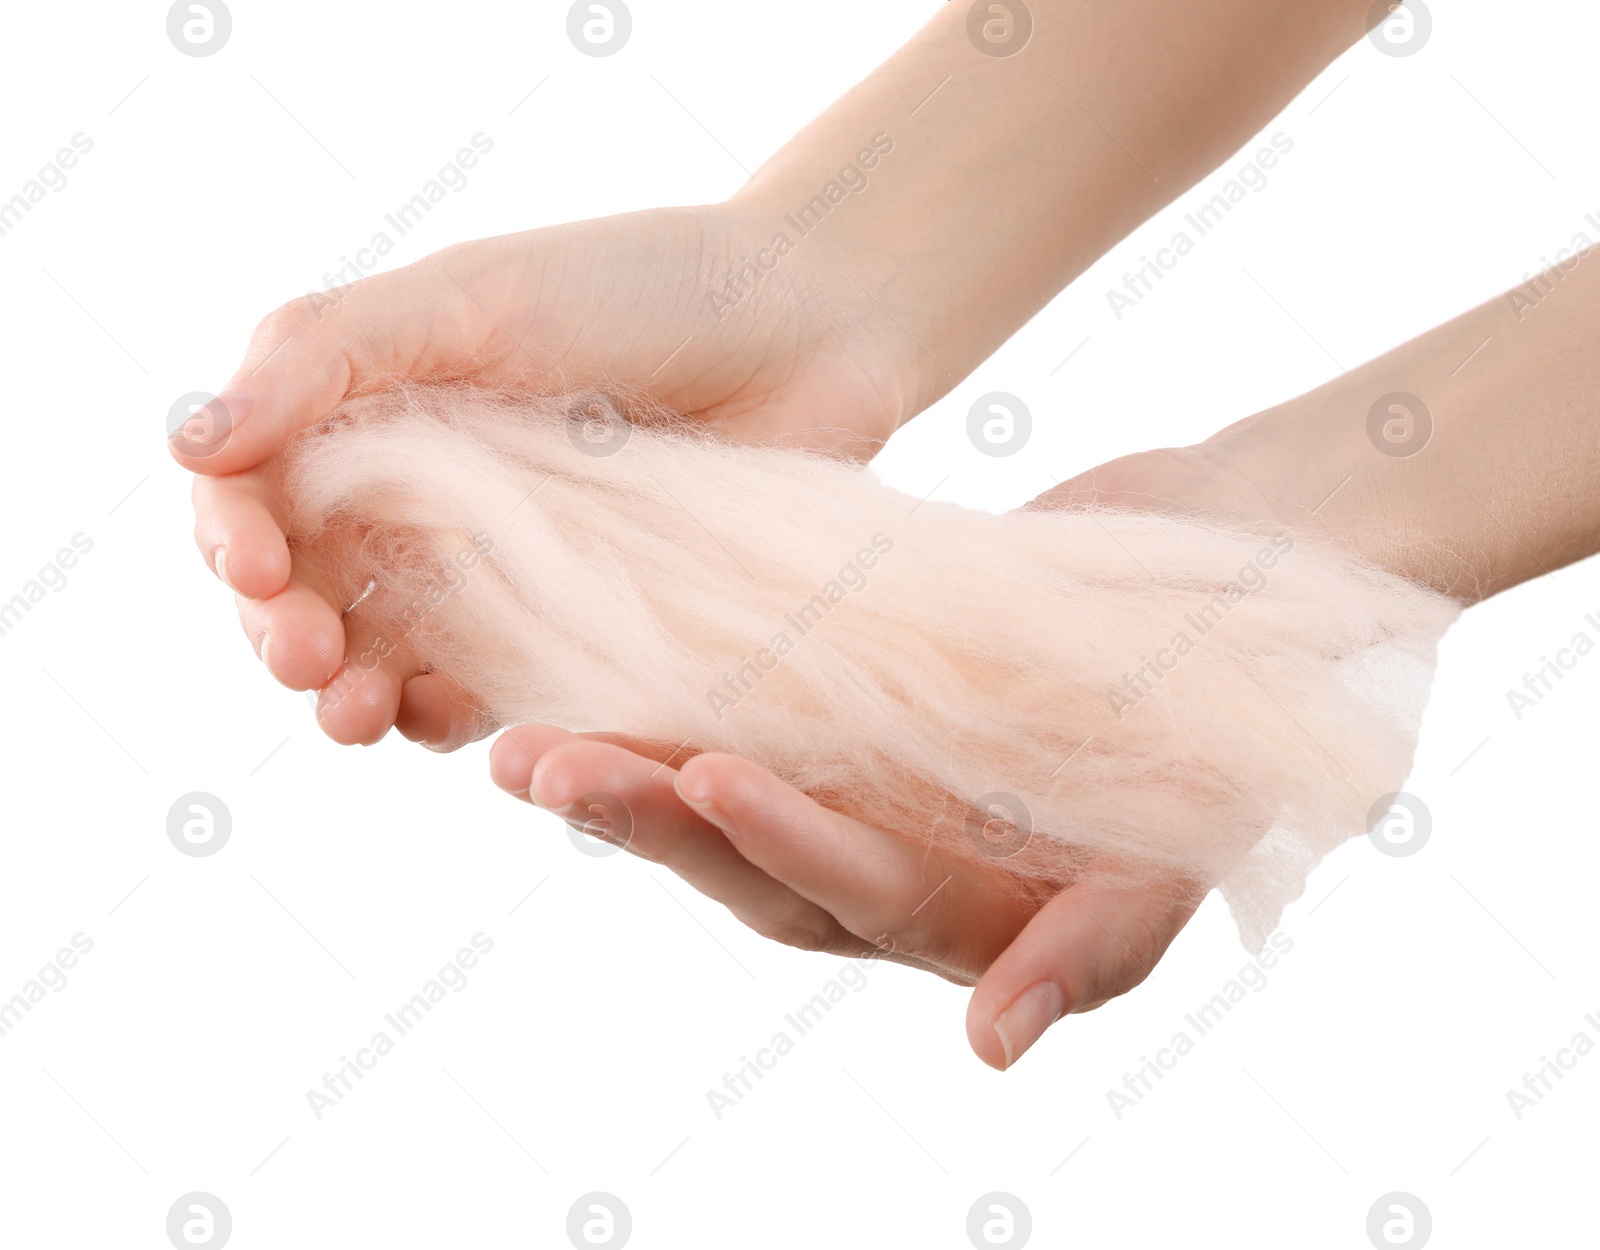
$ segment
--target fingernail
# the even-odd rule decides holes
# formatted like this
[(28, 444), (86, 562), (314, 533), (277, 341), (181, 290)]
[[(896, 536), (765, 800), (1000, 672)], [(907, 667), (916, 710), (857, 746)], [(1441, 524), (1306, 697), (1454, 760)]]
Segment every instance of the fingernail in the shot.
[(703, 817), (716, 823), (720, 823), (720, 815), (709, 794), (699, 782), (697, 776), (686, 780), (681, 773), (674, 781), (675, 790), (682, 801)]
[(169, 433), (169, 441), (178, 452), (191, 457), (206, 458), (220, 452), (251, 413), (254, 402), (250, 393), (231, 384), (222, 394), (214, 397), (201, 408), (192, 409), (186, 416), (181, 409), (174, 408), (174, 419), (179, 422)]
[(1064, 1009), (1064, 996), (1059, 986), (1052, 979), (1036, 983), (1020, 994), (995, 1022), (994, 1028), (1004, 1050), (1007, 1068), (1013, 1065), (1044, 1033), (1061, 1015)]
[(233, 429), (237, 429), (249, 416), (253, 410), (254, 398), (249, 392), (236, 385), (230, 385), (218, 396), (216, 401), (224, 411), (217, 415), (230, 422)]
[(226, 545), (221, 545), (215, 550), (213, 562), (216, 574), (222, 583), (237, 592), (237, 588), (232, 585), (226, 570), (226, 560), (227, 550)]
[(269, 632), (264, 632), (261, 637), (258, 653), (259, 659), (270, 669), (272, 668), (269, 657), (269, 650), (271, 637)]
[(578, 796), (569, 795), (564, 787), (555, 787), (547, 777), (544, 784), (545, 795), (541, 796), (539, 792), (539, 782), (540, 770), (533, 770), (528, 791), (529, 799), (534, 805), (540, 807), (565, 820), (575, 813)]
[(515, 737), (508, 734), (495, 744), (495, 751), (505, 772), (516, 778), (527, 778), (521, 792), (529, 795), (531, 801), (531, 785), (534, 763), (533, 758)]

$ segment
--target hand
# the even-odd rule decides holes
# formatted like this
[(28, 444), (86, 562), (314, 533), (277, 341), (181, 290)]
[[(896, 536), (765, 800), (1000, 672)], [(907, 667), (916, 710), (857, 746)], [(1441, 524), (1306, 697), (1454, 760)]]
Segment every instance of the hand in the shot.
[(858, 958), (884, 958), (936, 973), (959, 984), (977, 986), (967, 1013), (968, 1040), (981, 1060), (1006, 1069), (1062, 1014), (1090, 1010), (1140, 984), (1193, 912), (1199, 892), (1179, 884), (1143, 892), (1074, 886), (1045, 901), (1023, 898), (1003, 870), (928, 853), (921, 845), (830, 811), (754, 764), (730, 755), (702, 754), (672, 768), (647, 745), (605, 735), (576, 735), (550, 726), (525, 725), (504, 733), (491, 752), (492, 777), (501, 788), (620, 842), (632, 853), (667, 867), (762, 935), (798, 948)]
[[(968, 1040), (979, 1057), (996, 1068), (1008, 1068), (1062, 1015), (1091, 1010), (1140, 984), (1196, 909), (1204, 889), (1181, 880), (1143, 891), (1075, 885), (1052, 897), (1029, 897), (1001, 867), (929, 852), (922, 843), (830, 811), (750, 761), (716, 753), (666, 759), (650, 745), (615, 735), (573, 734), (552, 726), (524, 725), (504, 733), (491, 752), (492, 779), (505, 791), (621, 841), (630, 852), (667, 867), (760, 934), (799, 948), (862, 958), (887, 958), (975, 988), (967, 1013)], [(1072, 502), (1194, 510), (1241, 520), (1273, 513), (1273, 504), (1236, 468), (1233, 456), (1208, 444), (1122, 458), (1060, 486), (1033, 507)]]
[[(177, 460), (195, 472), (196, 541), (209, 566), (237, 593), (243, 629), (274, 677), (293, 689), (323, 689), (346, 667), (339, 694), (323, 693), (318, 721), (340, 743), (373, 743), (395, 724), (409, 737), (442, 749), (482, 736), (481, 718), (460, 691), (440, 676), (401, 670), (395, 661), (357, 661), (368, 640), (346, 638), (338, 604), (290, 557), (274, 457), (293, 435), (325, 418), (350, 394), (383, 379), (470, 379), (486, 385), (548, 391), (600, 386), (650, 391), (656, 400), (744, 440), (778, 439), (869, 454), (915, 409), (914, 345), (849, 277), (839, 247), (797, 249), (731, 304), (727, 282), (772, 236), (749, 210), (728, 206), (650, 211), (463, 244), (402, 269), (285, 305), (260, 324), (240, 368), (220, 397), (226, 411), (192, 423), (170, 444)], [(837, 424), (815, 429), (819, 416)]]

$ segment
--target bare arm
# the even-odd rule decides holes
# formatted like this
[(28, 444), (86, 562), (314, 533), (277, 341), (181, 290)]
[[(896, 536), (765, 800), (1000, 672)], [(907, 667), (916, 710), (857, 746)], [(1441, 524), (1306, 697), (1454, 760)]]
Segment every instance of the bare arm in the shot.
[(1111, 5), (1089, 0), (1032, 0), (1032, 33), (1020, 51), (1023, 5), (984, 4), (995, 43), (969, 31), (970, 3), (948, 3), (915, 38), (785, 145), (732, 200), (744, 212), (794, 236), (790, 220), (878, 135), (894, 145), (870, 173), (870, 189), (844, 199), (815, 232), (843, 268), (842, 281), (862, 286), (899, 325), (918, 411), (944, 394), (1109, 247), (1224, 161), (1365, 30), (1369, 0), (1316, 0), (1286, 6), (1277, 0), (1141, 0)]
[(1600, 249), (1572, 254), (1547, 272), (1305, 395), (1245, 419), (1192, 447), (1129, 457), (1065, 483), (1046, 502), (1093, 499), (1139, 505), (1166, 502), (1277, 520), (1470, 603), (1600, 551)]

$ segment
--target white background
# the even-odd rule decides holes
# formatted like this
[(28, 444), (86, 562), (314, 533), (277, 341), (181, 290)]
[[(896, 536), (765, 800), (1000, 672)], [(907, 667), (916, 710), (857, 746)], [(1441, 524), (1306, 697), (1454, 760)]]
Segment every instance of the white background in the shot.
[[(564, 1246), (568, 1207), (595, 1189), (626, 1201), (636, 1246), (965, 1246), (968, 1207), (990, 1190), (1016, 1194), (1032, 1212), (1035, 1245), (1362, 1247), (1373, 1200), (1400, 1189), (1427, 1202), (1437, 1246), (1592, 1245), (1600, 1057), (1589, 1056), (1519, 1122), (1505, 1094), (1600, 1011), (1593, 923), (1596, 658), (1518, 722), (1504, 693), (1600, 611), (1600, 568), (1584, 563), (1471, 610), (1447, 637), (1410, 789), (1432, 809), (1433, 839), (1413, 858), (1388, 858), (1360, 839), (1327, 860), (1283, 922), (1294, 947), (1255, 992), (1120, 1121), (1105, 1096), (1247, 961), (1215, 898), (1136, 995), (1060, 1025), (1008, 1075), (980, 1066), (963, 1040), (964, 990), (883, 965), (719, 1122), (705, 1095), (838, 971), (838, 962), (765, 943), (657, 868), (578, 852), (557, 820), (515, 803), (488, 784), (484, 744), (441, 759), (399, 740), (344, 750), (320, 737), (306, 700), (267, 679), (191, 543), (188, 482), (163, 449), (166, 411), (181, 393), (220, 388), (265, 311), (314, 288), (477, 131), (494, 149), (388, 260), (398, 265), (454, 241), (647, 206), (714, 201), (915, 30), (936, 6), (908, 0), (634, 4), (632, 41), (604, 60), (573, 50), (562, 3), (348, 4), (234, 2), (230, 43), (205, 59), (173, 50), (162, 4), (8, 5), (0, 42), (0, 199), (15, 193), (78, 131), (94, 149), (0, 244), (0, 341), (7, 365), (0, 599), (11, 597), (77, 532), (94, 548), (0, 645), (7, 704), (0, 902), (0, 998), (14, 994), (79, 931), (94, 950), (0, 1042), (4, 1245), (164, 1247), (167, 1208), (196, 1189), (228, 1204), (235, 1246)], [(1119, 323), (1104, 294), (1211, 192), (1199, 187), (1108, 255), (885, 452), (881, 472), (906, 489), (998, 509), (1115, 453), (1185, 442), (1319, 383), (1526, 278), (1600, 210), (1593, 65), (1600, 11), (1577, 0), (1526, 7), (1439, 0), (1428, 47), (1403, 60), (1358, 43), (1269, 126), (1295, 142), (1269, 181)], [(448, 1000), (319, 1122), (305, 1094), (480, 930), (495, 947)], [(1023, 454), (991, 460), (966, 442), (966, 406), (990, 389), (1022, 395), (1037, 423)], [(231, 841), (209, 859), (179, 855), (165, 834), (168, 808), (188, 791), (215, 793), (233, 813)]]

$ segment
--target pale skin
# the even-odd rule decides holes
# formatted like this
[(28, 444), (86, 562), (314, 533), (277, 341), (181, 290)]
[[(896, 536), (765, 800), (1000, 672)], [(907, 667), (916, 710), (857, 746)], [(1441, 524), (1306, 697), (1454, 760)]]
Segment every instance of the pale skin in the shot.
[[(1366, 29), (1368, 0), (1098, 3), (1035, 0), (1033, 42), (1013, 58), (979, 56), (966, 36), (966, 5), (946, 5), (907, 46), (787, 144), (726, 204), (655, 210), (460, 245), (317, 302), (296, 301), (264, 320), (224, 396), (234, 428), (222, 446), (171, 445), (195, 476), (196, 540), (209, 565), (237, 594), (244, 631), (275, 678), (294, 689), (325, 689), (366, 644), (343, 633), (341, 611), (291, 559), (275, 494), (276, 452), (362, 385), (388, 377), (454, 377), (538, 389), (617, 384), (638, 388), (742, 441), (782, 439), (864, 455), (952, 387), (1118, 238), (1219, 164)], [(1599, 545), (1600, 256), (1586, 257), (1517, 300), (1500, 298), (1307, 395), (1238, 423), (1198, 445), (1123, 458), (1061, 485), (1033, 506), (1086, 502), (1189, 510), (1290, 527), (1471, 602), (1592, 553)], [(506, 732), (490, 756), (498, 786), (556, 811), (593, 790), (617, 794), (632, 811), (631, 851), (668, 867), (759, 932), (800, 947), (899, 960), (975, 987), (966, 1019), (970, 1044), (984, 1062), (1007, 1068), (1061, 1015), (1091, 1009), (1139, 984), (1192, 914), (1194, 890), (1069, 890), (1039, 906), (1022, 903), (971, 865), (927, 859), (920, 843), (831, 813), (747, 760), (708, 754), (662, 762), (643, 744), (526, 725)], [(341, 743), (375, 743), (391, 728), (441, 750), (482, 736), (479, 713), (444, 677), (384, 665), (355, 668), (318, 710), (323, 729)], [(719, 319), (706, 297), (877, 133), (894, 138), (867, 194), (853, 199)], [(1367, 414), (1377, 396), (1398, 391), (1423, 397), (1433, 417), (1432, 441), (1409, 457), (1382, 455), (1368, 438)]]

